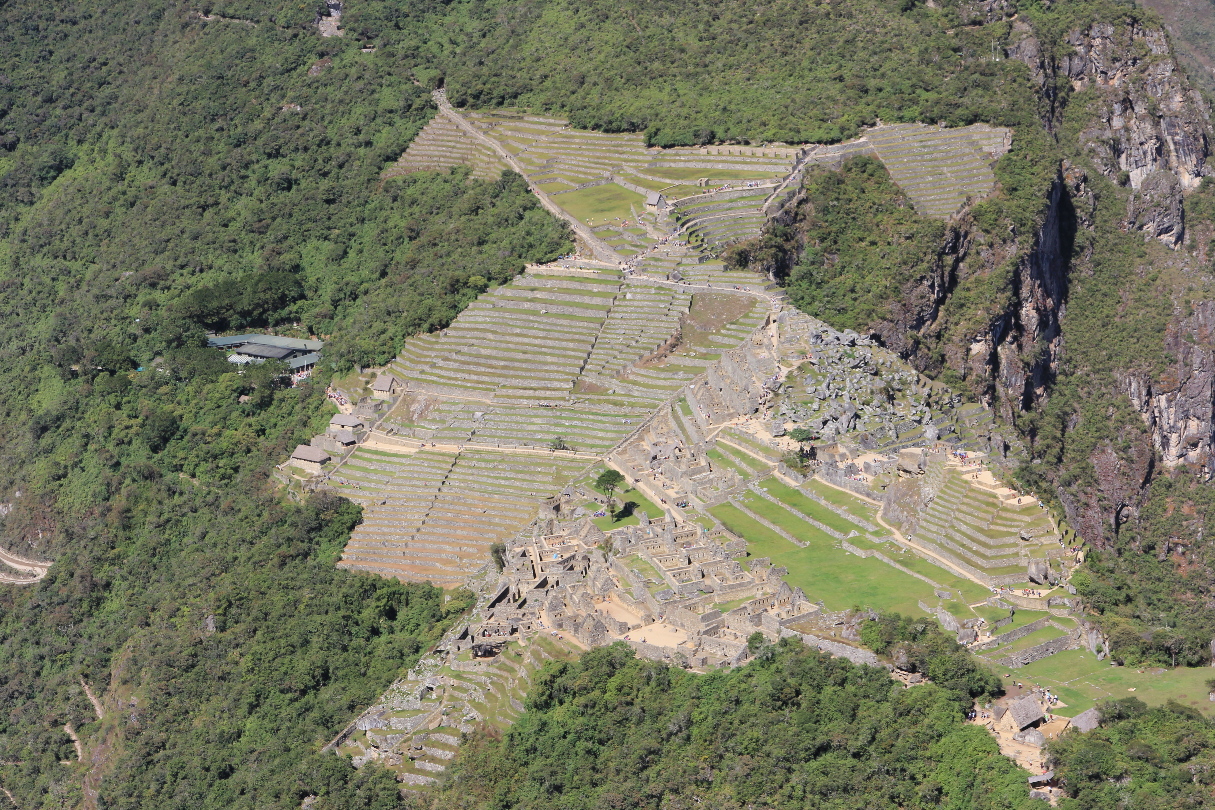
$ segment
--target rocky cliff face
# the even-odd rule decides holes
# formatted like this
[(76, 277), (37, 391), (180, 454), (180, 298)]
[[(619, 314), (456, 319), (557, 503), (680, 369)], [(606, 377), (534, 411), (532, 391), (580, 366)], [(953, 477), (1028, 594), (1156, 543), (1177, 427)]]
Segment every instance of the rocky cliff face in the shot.
[(1177, 68), (1164, 30), (1130, 18), (1121, 27), (1103, 21), (1068, 32), (1064, 40), (1072, 51), (1058, 59), (1048, 57), (1028, 25), (1022, 21), (1014, 23), (1014, 41), (1006, 50), (1007, 57), (1027, 63), (1043, 97), (1051, 101), (1050, 116), (1056, 115), (1057, 79), (1067, 79), (1075, 92), (1088, 92), (1095, 100), (1093, 117), (1079, 134), (1081, 145), (1098, 170), (1108, 178), (1132, 189), (1126, 220), (1127, 227), (1177, 248), (1185, 236), (1180, 195), (1194, 188), (1212, 171), (1208, 163), (1211, 133), (1210, 110), (1199, 92), (1192, 88)]
[(1195, 305), (1192, 314), (1170, 325), (1166, 338), (1166, 349), (1175, 362), (1161, 380), (1129, 374), (1124, 382), (1128, 396), (1142, 415), (1151, 432), (1154, 446), (1165, 466), (1189, 464), (1209, 470), (1215, 437), (1215, 301), (1202, 301)]
[[(1003, 244), (979, 243), (964, 219), (951, 231), (944, 248), (958, 277), (925, 279), (890, 310), (894, 317), (874, 327), (895, 349), (900, 348), (922, 367), (932, 361), (906, 337), (905, 329), (944, 349), (944, 365), (966, 376), (1007, 418), (1044, 402), (1068, 341), (1065, 314), (1069, 274), (1089, 270), (1071, 263), (1068, 229), (1094, 229), (1098, 202), (1090, 179), (1098, 173), (1127, 190), (1124, 216), (1116, 227), (1125, 232), (1138, 232), (1177, 251), (1175, 265), (1192, 269), (1209, 262), (1206, 225), (1187, 247), (1183, 197), (1214, 172), (1209, 163), (1212, 134), (1210, 109), (1177, 68), (1164, 31), (1129, 15), (1123, 24), (1095, 23), (1067, 32), (1064, 49), (1044, 49), (1024, 21), (1016, 21), (1007, 57), (1025, 62), (1040, 89), (1046, 127), (1063, 137), (1064, 105), (1073, 105), (1066, 117), (1083, 114), (1086, 119), (1078, 134), (1083, 166), (1065, 160), (1054, 183), (1037, 233), (1013, 236)], [(1129, 367), (1115, 376), (1149, 430), (1126, 429), (1116, 440), (1095, 447), (1088, 460), (1097, 476), (1094, 490), (1059, 489), (1071, 524), (1094, 541), (1117, 534), (1123, 524), (1136, 518), (1158, 461), (1167, 467), (1187, 465), (1211, 475), (1215, 442), (1215, 301), (1202, 301), (1174, 318), (1163, 341), (1172, 368), (1162, 376)], [(1009, 307), (970, 335), (938, 333), (935, 317), (968, 271), (990, 272), (1015, 258)], [(1057, 89), (1070, 82), (1072, 98), (1061, 97)], [(1003, 13), (994, 5), (989, 16)]]
[[(1053, 115), (1055, 79), (1065, 78), (1076, 92), (1092, 97), (1090, 122), (1079, 133), (1082, 150), (1100, 174), (1130, 189), (1121, 229), (1141, 232), (1175, 249), (1184, 245), (1183, 196), (1213, 172), (1209, 162), (1212, 132), (1209, 107), (1178, 70), (1164, 31), (1130, 19), (1122, 27), (1100, 22), (1068, 32), (1064, 40), (1072, 50), (1057, 60), (1047, 56), (1027, 24), (1019, 21), (1013, 25), (1017, 37), (1007, 49), (1007, 56), (1027, 63)], [(1042, 229), (1015, 275), (1017, 309), (994, 321), (988, 333), (978, 335), (972, 346), (968, 372), (988, 375), (1007, 401), (1028, 407), (1042, 399), (1066, 337), (1060, 335), (1059, 318), (1065, 305), (1067, 258), (1060, 255), (1059, 228), (1068, 215), (1076, 228), (1092, 228), (1095, 203), (1084, 169), (1066, 162), (1054, 186)], [(1170, 327), (1165, 348), (1177, 363), (1163, 381), (1128, 372), (1123, 378), (1126, 392), (1143, 416), (1165, 465), (1207, 464), (1215, 437), (1215, 359), (1210, 348), (1215, 309), (1208, 301)]]

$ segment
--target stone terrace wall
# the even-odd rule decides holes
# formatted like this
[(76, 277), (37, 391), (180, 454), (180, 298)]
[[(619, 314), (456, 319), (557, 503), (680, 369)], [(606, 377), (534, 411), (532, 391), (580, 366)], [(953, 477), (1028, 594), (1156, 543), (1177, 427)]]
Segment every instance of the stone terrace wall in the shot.
[(1015, 668), (1024, 666), (1060, 652), (1073, 649), (1078, 649), (1081, 645), (1077, 634), (1070, 634), (1043, 643), (1000, 659), (996, 662), (1002, 667)]
[(1007, 633), (1001, 634), (990, 641), (975, 645), (972, 649), (976, 651), (983, 651), (996, 648), (1004, 644), (1018, 640), (1048, 626), (1053, 626), (1060, 629), (1067, 629), (1051, 621), (1049, 617), (1044, 617)]
[(864, 558), (875, 557), (890, 566), (922, 581), (938, 589), (944, 589), (942, 585), (925, 576), (905, 567), (878, 551), (867, 549), (861, 549), (849, 543), (845, 540), (841, 540), (842, 546), (845, 551)]
[(855, 663), (878, 667), (887, 668), (872, 651), (855, 647), (816, 636), (803, 633), (786, 628), (781, 628), (781, 638), (787, 637), (798, 638), (806, 644), (835, 656), (845, 658)]

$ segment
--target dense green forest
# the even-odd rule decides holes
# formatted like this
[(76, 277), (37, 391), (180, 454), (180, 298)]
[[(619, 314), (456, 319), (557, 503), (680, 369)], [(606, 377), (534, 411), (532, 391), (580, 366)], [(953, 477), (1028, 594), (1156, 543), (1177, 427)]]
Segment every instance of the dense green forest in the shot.
[[(419, 75), (431, 83), (444, 83), (454, 103), (472, 106), (516, 106), (566, 114), (576, 126), (614, 131), (645, 131), (650, 144), (675, 145), (721, 140), (819, 142), (851, 137), (878, 118), (887, 121), (1004, 122), (1005, 86), (1018, 72), (991, 58), (990, 36), (1007, 36), (1007, 24), (988, 30), (966, 28), (970, 15), (961, 3), (924, 4), (894, 0), (853, 0), (833, 4), (784, 0), (760, 5), (739, 0), (632, 2), (552, 0), (399, 4), (388, 0), (352, 4), (345, 18), (349, 31), (372, 44), (397, 44), (424, 69)], [(410, 40), (419, 26), (432, 33), (415, 51)]]
[(1103, 727), (1087, 734), (1066, 734), (1051, 744), (1050, 751), (1057, 760), (1057, 774), (1067, 783), (1069, 796), (1058, 805), (1065, 810), (1092, 810), (1120, 806), (1148, 810), (1169, 810), (1180, 807), (1211, 807), (1212, 787), (1215, 783), (1215, 724), (1190, 708), (1173, 702), (1151, 709), (1134, 697), (1104, 702), (1099, 708), (1103, 718)]
[(429, 805), (435, 808), (694, 808), (874, 808), (1032, 808), (1023, 772), (998, 753), (994, 740), (980, 727), (963, 723), (963, 704), (955, 690), (934, 686), (905, 689), (881, 669), (854, 665), (787, 639), (757, 651), (755, 661), (739, 669), (699, 675), (638, 658), (623, 643), (591, 651), (575, 663), (548, 666), (531, 687), (524, 716), (500, 738), (478, 734), (463, 747), (440, 794)]
[[(209, 10), (147, 3), (16, 4), (0, 5), (0, 359), (0, 488), (5, 546), (56, 562), (41, 584), (0, 593), (0, 676), (7, 709), (0, 723), (0, 784), (23, 806), (294, 808), (310, 794), (328, 808), (393, 807), (400, 802), (392, 776), (372, 768), (360, 772), (318, 750), (428, 646), (469, 603), (426, 585), (403, 585), (333, 567), (360, 510), (343, 501), (283, 502), (270, 467), (327, 422), (323, 383), (284, 389), (269, 365), (238, 374), (202, 341), (205, 327), (263, 327), (328, 337), (327, 362), (338, 368), (387, 360), (409, 333), (445, 326), (484, 287), (570, 248), (566, 228), (541, 211), (517, 175), (492, 183), (470, 182), (464, 172), (380, 181), (380, 174), (433, 113), (429, 98), (389, 47), (365, 55), (349, 40), (321, 41), (311, 27), (312, 11), (256, 16), (252, 24), (200, 17)], [(83, 692), (82, 678), (100, 698), (106, 715), (100, 722)], [(78, 764), (65, 722), (79, 735), (89, 759)]]

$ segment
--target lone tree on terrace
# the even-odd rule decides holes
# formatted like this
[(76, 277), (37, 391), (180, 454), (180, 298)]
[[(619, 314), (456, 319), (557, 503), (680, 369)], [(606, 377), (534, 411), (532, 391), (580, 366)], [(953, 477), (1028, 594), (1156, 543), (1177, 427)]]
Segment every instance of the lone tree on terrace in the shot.
[(612, 469), (607, 469), (597, 477), (596, 482), (597, 487), (603, 492), (607, 499), (608, 512), (614, 516), (613, 497), (615, 492), (625, 480), (624, 476), (619, 471)]

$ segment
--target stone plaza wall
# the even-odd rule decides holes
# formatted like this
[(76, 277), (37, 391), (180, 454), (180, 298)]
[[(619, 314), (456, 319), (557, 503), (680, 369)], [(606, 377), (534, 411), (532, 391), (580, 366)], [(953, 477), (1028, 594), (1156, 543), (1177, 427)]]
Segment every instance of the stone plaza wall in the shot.
[(983, 651), (996, 648), (1004, 644), (1018, 640), (1048, 626), (1053, 626), (1060, 629), (1066, 629), (1054, 622), (1048, 617), (1044, 617), (1006, 633), (1000, 634), (989, 641), (975, 645), (972, 649), (976, 651)]

